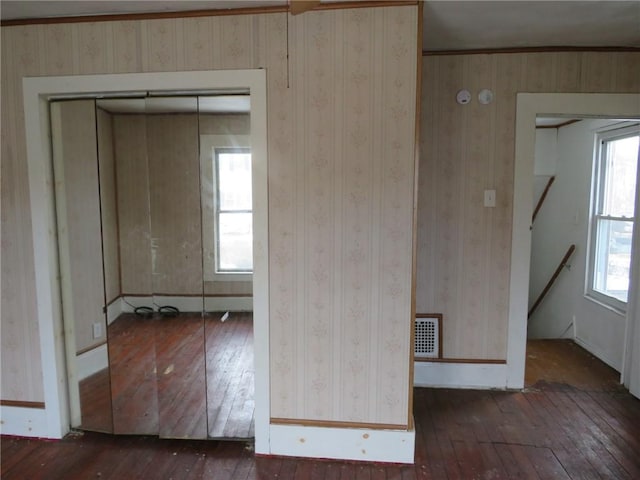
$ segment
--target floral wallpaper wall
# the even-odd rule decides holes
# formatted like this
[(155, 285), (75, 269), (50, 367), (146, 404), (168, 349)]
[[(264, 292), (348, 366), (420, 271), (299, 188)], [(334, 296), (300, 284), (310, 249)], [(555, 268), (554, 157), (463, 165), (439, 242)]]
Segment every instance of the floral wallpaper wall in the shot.
[(405, 425), (408, 418), (412, 228), (417, 47), (417, 6), (311, 12), (291, 18), (282, 13), (177, 19), (2, 27), (2, 38), (2, 400), (42, 401), (43, 395), (35, 305), (33, 256), (21, 84), (22, 76), (249, 68), (267, 69), (269, 174), (271, 403), (273, 418), (358, 422)]
[(278, 233), (272, 236), (271, 289), (272, 313), (272, 416), (302, 418), (406, 425), (407, 418), (411, 297), (412, 205), (413, 194), (415, 98), (406, 93), (416, 90), (416, 20), (410, 11), (380, 9), (322, 13), (297, 18), (289, 37), (296, 46), (291, 64), (293, 125), (305, 125), (303, 134), (275, 140), (276, 157), (287, 154), (299, 159), (294, 169), (276, 161), (270, 173), (270, 226), (275, 224)]
[[(625, 93), (640, 92), (640, 54), (632, 52), (550, 52), (482, 55), (428, 56), (423, 60), (418, 222), (417, 311), (424, 313), (443, 313), (443, 355), (449, 358), (478, 359), (506, 359), (511, 244), (516, 98), (518, 92), (577, 93), (600, 92)], [(483, 208), (484, 189), (496, 189), (496, 208)], [(478, 91), (487, 88), (492, 89), (495, 99), (490, 105), (482, 105), (477, 100)], [(474, 98), (468, 105), (458, 105), (455, 100), (456, 91), (467, 88)]]

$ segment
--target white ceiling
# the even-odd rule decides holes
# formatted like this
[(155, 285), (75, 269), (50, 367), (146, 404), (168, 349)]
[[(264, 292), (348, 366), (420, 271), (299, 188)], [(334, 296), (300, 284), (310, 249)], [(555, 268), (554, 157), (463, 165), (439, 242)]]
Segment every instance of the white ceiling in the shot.
[(640, 46), (640, 0), (626, 1), (442, 1), (426, 2), (424, 8), (424, 27), (423, 50), (460, 50), (498, 48), (551, 46)]
[[(640, 0), (620, 1), (454, 1), (426, 1), (424, 7), (424, 25), (423, 50), (458, 50), (529, 47), (566, 46), (583, 47), (589, 46), (608, 47), (616, 46), (640, 47)], [(184, 1), (180, 0), (162, 1), (122, 1), (80, 0), (70, 1), (42, 0), (2, 0), (0, 4), (0, 15), (2, 20), (79, 15), (181, 11), (190, 10), (283, 6), (287, 4), (287, 0)], [(326, 3), (337, 0), (322, 0)]]

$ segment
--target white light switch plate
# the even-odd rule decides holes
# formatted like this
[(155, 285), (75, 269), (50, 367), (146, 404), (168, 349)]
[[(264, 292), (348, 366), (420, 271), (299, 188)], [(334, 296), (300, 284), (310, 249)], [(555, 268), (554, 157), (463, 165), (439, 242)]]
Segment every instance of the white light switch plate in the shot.
[(496, 205), (496, 190), (485, 190), (484, 193), (484, 206), (487, 207), (495, 207)]
[(93, 338), (96, 339), (101, 337), (102, 335), (102, 324), (100, 323), (94, 323), (93, 326)]

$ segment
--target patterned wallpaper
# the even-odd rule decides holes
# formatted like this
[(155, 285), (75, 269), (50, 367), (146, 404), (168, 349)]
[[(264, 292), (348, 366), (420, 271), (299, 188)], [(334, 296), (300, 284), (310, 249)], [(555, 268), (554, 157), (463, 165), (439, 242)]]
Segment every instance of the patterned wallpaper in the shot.
[(295, 51), (290, 78), (303, 80), (292, 84), (291, 107), (294, 125), (305, 125), (305, 132), (290, 139), (288, 134), (275, 142), (275, 157), (290, 155), (301, 159), (294, 168), (279, 162), (270, 163), (270, 225), (275, 225), (278, 234), (272, 236), (271, 289), (272, 313), (272, 416), (314, 419), (405, 424), (407, 419), (409, 332), (407, 321), (411, 315), (411, 262), (414, 134), (415, 98), (406, 93), (415, 90), (416, 22), (409, 9), (387, 16), (385, 11), (354, 10), (343, 14), (328, 12), (300, 18), (291, 31), (293, 42), (302, 46)]
[[(417, 6), (313, 12), (287, 19), (284, 14), (9, 27), (2, 30), (2, 398), (37, 401), (43, 398), (37, 326), (35, 317), (32, 245), (20, 78), (26, 76), (264, 67), (267, 71), (268, 110), (270, 250), (271, 392), (272, 416), (280, 418), (366, 422), (405, 425), (407, 421), (411, 295), (411, 258), (415, 108)], [(287, 64), (287, 37), (290, 57)]]
[[(443, 353), (448, 358), (506, 359), (509, 290), (516, 100), (516, 92), (615, 92), (619, 93), (640, 92), (640, 53), (558, 53), (440, 56), (424, 57), (423, 66), (421, 128), (421, 160), (419, 177), (417, 311), (424, 313), (443, 313)], [(480, 105), (476, 94), (483, 88), (492, 88), (496, 99), (489, 105)], [(469, 89), (474, 97), (470, 104), (462, 106), (455, 102), (456, 91), (463, 88)], [(496, 189), (497, 208), (483, 208), (484, 189)]]

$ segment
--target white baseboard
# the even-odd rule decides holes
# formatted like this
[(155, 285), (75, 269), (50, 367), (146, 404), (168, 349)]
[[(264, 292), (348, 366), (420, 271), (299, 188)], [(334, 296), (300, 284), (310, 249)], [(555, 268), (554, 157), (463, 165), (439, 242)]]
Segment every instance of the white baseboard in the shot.
[(203, 302), (203, 297), (195, 296), (160, 296), (156, 295), (143, 297), (139, 296), (125, 296), (109, 305), (107, 314), (110, 323), (119, 315), (124, 312), (132, 313), (135, 307), (141, 307), (143, 306), (152, 307), (156, 312), (160, 306), (172, 306), (177, 308), (182, 312), (202, 312), (204, 310), (208, 312), (214, 312), (219, 311), (242, 312), (253, 311), (253, 297), (235, 297), (231, 296), (217, 297), (216, 296), (204, 297), (204, 305)]
[(237, 312), (244, 312), (253, 311), (253, 297), (205, 297), (205, 311), (210, 312), (224, 311)]
[(414, 387), (432, 387), (480, 389), (496, 388), (507, 389), (507, 364), (457, 363), (429, 362), (414, 362)]
[(107, 306), (107, 324), (110, 325), (114, 321), (125, 311), (123, 308), (124, 303), (120, 297), (118, 297)]
[(167, 296), (155, 295), (151, 304), (156, 311), (163, 306), (171, 306), (176, 308), (181, 312), (202, 312), (203, 308), (203, 300), (202, 296)]
[(153, 296), (124, 296), (120, 298), (121, 302), (121, 313), (134, 313), (135, 308), (144, 306), (149, 307), (153, 307)]
[(278, 425), (270, 424), (270, 453), (276, 455), (317, 458), (398, 463), (414, 464), (415, 436), (415, 431), (395, 430), (359, 429), (327, 427), (318, 427), (295, 425)]
[(3, 435), (11, 435), (29, 437), (49, 438), (49, 434), (47, 430), (47, 418), (45, 409), (31, 408), (8, 406), (0, 406), (0, 433)]
[(608, 365), (615, 370), (619, 372), (621, 371), (621, 365), (614, 361), (601, 349), (589, 343), (577, 336), (573, 339), (577, 344), (602, 361)]
[(77, 373), (79, 381), (80, 381), (108, 367), (108, 351), (107, 344), (105, 343), (76, 357), (77, 360), (76, 364), (78, 369)]

